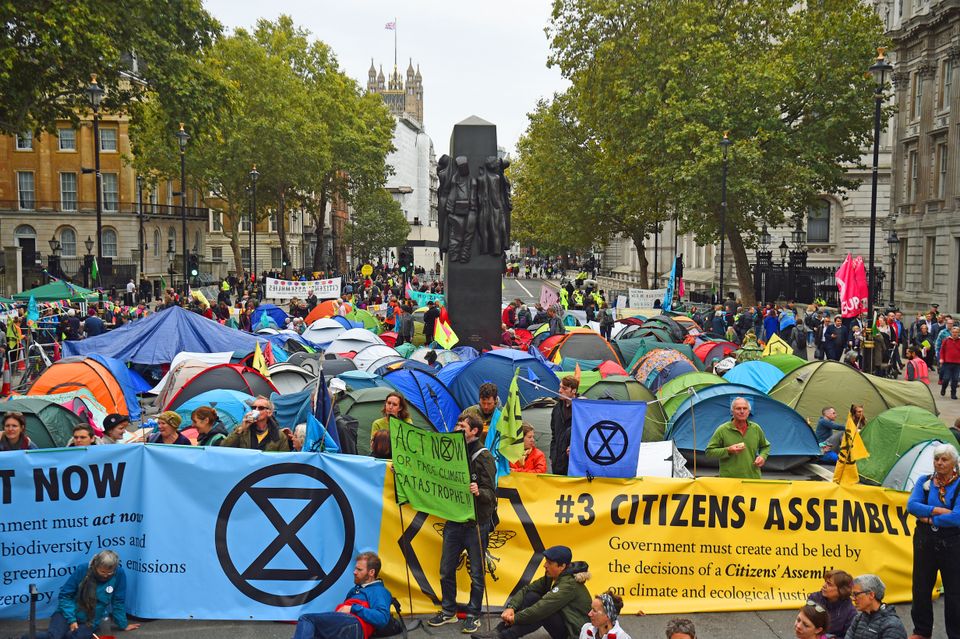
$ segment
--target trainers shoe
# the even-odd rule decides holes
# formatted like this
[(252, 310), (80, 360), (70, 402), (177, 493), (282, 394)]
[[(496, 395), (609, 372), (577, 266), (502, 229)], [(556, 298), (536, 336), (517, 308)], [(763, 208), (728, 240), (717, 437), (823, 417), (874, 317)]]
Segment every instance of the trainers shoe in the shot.
[(436, 627), (452, 623), (456, 623), (457, 619), (456, 615), (449, 615), (440, 610), (431, 618), (427, 620), (427, 624), (432, 627)]
[(479, 617), (468, 615), (463, 619), (461, 631), (466, 634), (471, 634), (476, 633), (480, 628)]
[(946, 392), (946, 388), (945, 386), (941, 386), (940, 394), (941, 396), (945, 396)]

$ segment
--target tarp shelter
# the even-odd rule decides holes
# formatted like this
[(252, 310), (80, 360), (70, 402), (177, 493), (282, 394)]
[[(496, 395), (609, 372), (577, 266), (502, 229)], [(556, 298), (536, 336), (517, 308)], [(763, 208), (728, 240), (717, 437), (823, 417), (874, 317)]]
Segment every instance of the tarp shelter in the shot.
[(230, 389), (240, 391), (255, 396), (261, 395), (268, 397), (277, 390), (272, 383), (255, 370), (238, 364), (220, 364), (206, 368), (188, 380), (163, 408), (163, 410), (174, 410), (188, 400), (202, 393), (216, 389)]
[(638, 360), (631, 370), (631, 374), (642, 383), (646, 383), (651, 376), (658, 373), (669, 364), (679, 361), (684, 361), (690, 364), (691, 370), (696, 370), (696, 367), (691, 360), (678, 351), (671, 349), (663, 348), (659, 348), (650, 351)]
[[(865, 413), (868, 420), (893, 407), (901, 405), (915, 405), (932, 412), (935, 408), (928, 388), (921, 382), (886, 380), (866, 375), (849, 365), (832, 361), (810, 362), (788, 374), (770, 390), (769, 395), (775, 399), (789, 405), (802, 415), (815, 423), (824, 407), (833, 406), (843, 416), (852, 403), (863, 404)], [(881, 380), (881, 386), (875, 383)]]
[(724, 375), (723, 379), (730, 383), (740, 384), (752, 387), (762, 392), (767, 393), (785, 376), (784, 372), (775, 366), (765, 361), (750, 361), (737, 365)]
[(282, 328), (286, 326), (286, 322), (289, 317), (287, 313), (277, 306), (273, 304), (266, 303), (262, 303), (254, 309), (251, 315), (251, 326), (255, 329), (261, 326), (263, 322), (261, 318), (265, 314), (278, 328)]
[[(506, 400), (514, 371), (519, 370), (518, 388), (522, 405), (527, 404), (540, 397), (553, 396), (559, 391), (559, 378), (538, 359), (526, 352), (509, 349), (499, 349), (485, 353), (460, 370), (456, 377), (448, 386), (459, 404), (465, 408), (478, 402), (478, 387), (485, 382), (496, 383), (501, 401)], [(549, 390), (544, 390), (522, 380), (529, 380)]]
[(176, 412), (181, 416), (183, 425), (188, 426), (191, 422), (191, 413), (200, 406), (210, 406), (216, 411), (221, 422), (228, 431), (232, 431), (242, 420), (244, 415), (251, 410), (252, 395), (240, 391), (224, 389), (214, 389), (197, 395), (177, 407)]
[(99, 293), (95, 291), (60, 280), (56, 280), (38, 287), (14, 294), (12, 299), (21, 302), (28, 302), (32, 296), (38, 302), (45, 302), (67, 300), (72, 302), (95, 301), (99, 299)]
[(609, 376), (597, 382), (582, 394), (585, 398), (618, 401), (648, 401), (642, 437), (642, 441), (647, 442), (663, 440), (667, 419), (659, 402), (651, 391), (635, 380), (627, 376)]
[(710, 373), (698, 371), (684, 374), (676, 377), (661, 386), (656, 393), (656, 397), (660, 400), (663, 411), (667, 418), (671, 417), (683, 402), (694, 395), (694, 391), (713, 385), (726, 383), (723, 377)]
[(41, 373), (31, 386), (26, 394), (31, 396), (64, 393), (83, 388), (88, 389), (108, 413), (118, 413), (129, 416), (129, 411), (123, 387), (106, 365), (94, 359), (85, 357), (69, 357), (56, 362)]
[(387, 364), (405, 359), (393, 348), (384, 344), (369, 344), (357, 352), (353, 360), (358, 370), (363, 370), (371, 372), (376, 372), (381, 367)]
[(267, 368), (270, 375), (270, 380), (281, 395), (296, 393), (313, 384), (317, 381), (318, 377), (304, 368), (284, 362), (273, 365)]
[(390, 387), (380, 375), (368, 371), (350, 370), (339, 374), (337, 377), (346, 383), (348, 390), (356, 390), (380, 387)]
[(64, 356), (78, 356), (96, 353), (128, 363), (155, 365), (171, 363), (178, 353), (185, 351), (210, 353), (239, 351), (252, 352), (258, 342), (263, 347), (270, 342), (264, 338), (232, 329), (177, 306), (173, 306), (99, 336), (76, 341), (64, 341)]
[(707, 365), (715, 359), (720, 360), (734, 353), (738, 348), (737, 344), (727, 341), (706, 341), (701, 343), (694, 348), (694, 354), (700, 361)]
[(885, 411), (870, 419), (861, 432), (861, 438), (871, 456), (857, 462), (857, 467), (862, 481), (874, 484), (880, 484), (903, 454), (916, 444), (924, 441), (935, 440), (951, 444), (956, 447), (960, 446), (951, 431), (931, 412), (914, 406), (900, 406)]
[(372, 344), (384, 344), (383, 340), (369, 330), (358, 328), (348, 330), (343, 333), (329, 345), (325, 352), (337, 354), (352, 352), (358, 352), (364, 348)]
[(383, 378), (385, 382), (403, 394), (405, 398), (426, 416), (437, 431), (442, 432), (450, 432), (454, 430), (461, 411), (461, 408), (446, 385), (430, 373), (418, 370), (397, 370), (385, 374)]
[(347, 330), (338, 322), (331, 318), (323, 318), (313, 322), (303, 333), (302, 336), (311, 342), (318, 344), (326, 344), (332, 342)]
[[(616, 348), (597, 333), (587, 328), (577, 328), (566, 332), (556, 344), (551, 347), (549, 353), (545, 353), (546, 358), (559, 362), (561, 359), (572, 358), (581, 360), (612, 361), (622, 366), (623, 364), (622, 357)], [(550, 342), (549, 338), (544, 344)]]
[(674, 440), (678, 448), (687, 455), (691, 455), (696, 451), (698, 464), (716, 466), (718, 460), (706, 458), (704, 452), (708, 443), (718, 426), (731, 420), (730, 404), (736, 397), (745, 397), (751, 404), (750, 421), (757, 423), (763, 430), (767, 439), (771, 444), (771, 450), (765, 468), (772, 470), (787, 470), (818, 457), (821, 452), (813, 430), (802, 416), (788, 406), (749, 387), (731, 384), (720, 384), (700, 389), (696, 396), (685, 400), (671, 418), (667, 429), (666, 438)]
[(777, 354), (793, 354), (793, 348), (777, 334), (773, 334), (763, 348), (762, 355), (764, 357)]
[(761, 361), (765, 362), (774, 366), (781, 370), (785, 375), (790, 373), (800, 367), (805, 365), (809, 362), (791, 353), (789, 354), (776, 354), (763, 357)]
[[(348, 391), (338, 402), (341, 414), (352, 417), (358, 421), (357, 452), (361, 455), (369, 455), (372, 423), (383, 416), (382, 411), (385, 399), (395, 389), (388, 387), (379, 387), (375, 388), (360, 389)], [(435, 430), (427, 418), (414, 406), (408, 404), (413, 425), (431, 432)]]
[(40, 448), (54, 448), (67, 446), (72, 439), (73, 427), (81, 421), (76, 414), (60, 404), (38, 397), (20, 397), (0, 403), (0, 408), (5, 412), (23, 412), (27, 425), (27, 436)]
[(902, 454), (883, 479), (882, 487), (903, 491), (911, 491), (918, 480), (923, 480), (934, 472), (933, 463), (935, 448), (944, 442), (937, 440), (927, 440), (915, 444)]

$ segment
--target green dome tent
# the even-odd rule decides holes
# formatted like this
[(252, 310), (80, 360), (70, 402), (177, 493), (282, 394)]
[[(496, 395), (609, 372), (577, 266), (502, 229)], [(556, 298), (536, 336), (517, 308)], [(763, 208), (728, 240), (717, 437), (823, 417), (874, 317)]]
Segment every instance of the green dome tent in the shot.
[(761, 360), (776, 367), (787, 374), (808, 363), (807, 361), (793, 354), (775, 354), (762, 357)]
[[(339, 401), (340, 413), (358, 419), (357, 452), (361, 455), (368, 455), (370, 451), (371, 427), (373, 422), (383, 416), (381, 412), (387, 395), (396, 391), (392, 388), (386, 387), (376, 387), (348, 391)], [(408, 401), (408, 408), (413, 425), (431, 432), (435, 430), (426, 417), (414, 406)]]
[(582, 394), (585, 398), (618, 401), (648, 401), (642, 437), (642, 441), (662, 441), (666, 427), (667, 419), (660, 404), (652, 392), (639, 382), (629, 376), (611, 375), (599, 381)]
[(901, 406), (884, 411), (868, 422), (861, 432), (861, 437), (871, 456), (856, 462), (861, 479), (868, 483), (880, 484), (901, 457), (916, 444), (926, 441), (935, 440), (951, 444), (956, 447), (960, 445), (949, 429), (931, 412), (914, 406)]
[(84, 420), (62, 405), (37, 397), (24, 396), (0, 403), (0, 408), (5, 412), (23, 412), (27, 425), (27, 436), (40, 448), (55, 448), (67, 446), (72, 439), (73, 427)]
[(722, 377), (711, 373), (703, 372), (690, 372), (679, 376), (665, 383), (657, 392), (657, 396), (661, 403), (665, 416), (669, 419), (690, 395), (685, 389), (691, 388), (695, 390), (712, 385), (726, 383)]

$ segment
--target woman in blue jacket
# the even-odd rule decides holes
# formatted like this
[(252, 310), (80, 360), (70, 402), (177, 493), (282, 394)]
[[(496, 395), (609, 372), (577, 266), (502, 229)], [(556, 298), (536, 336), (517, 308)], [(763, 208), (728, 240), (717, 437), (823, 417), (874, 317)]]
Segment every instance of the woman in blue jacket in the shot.
[(114, 551), (105, 550), (96, 554), (87, 565), (78, 566), (59, 592), (58, 610), (52, 615), (47, 633), (37, 633), (38, 639), (92, 639), (102, 620), (109, 615), (121, 630), (136, 630), (140, 625), (128, 623), (125, 606), (125, 596), (126, 578), (118, 556)]

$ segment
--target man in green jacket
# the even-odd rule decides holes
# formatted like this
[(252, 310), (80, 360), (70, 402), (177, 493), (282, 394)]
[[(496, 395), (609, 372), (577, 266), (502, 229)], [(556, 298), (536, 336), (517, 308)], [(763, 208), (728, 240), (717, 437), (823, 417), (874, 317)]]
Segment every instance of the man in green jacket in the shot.
[(718, 459), (720, 467), (720, 477), (756, 479), (761, 478), (761, 469), (765, 462), (771, 447), (759, 425), (748, 420), (751, 411), (749, 401), (742, 397), (736, 397), (731, 404), (732, 420), (721, 425), (717, 428), (706, 447), (706, 456)]
[(592, 604), (592, 597), (583, 583), (589, 578), (588, 565), (584, 562), (573, 562), (570, 548), (563, 546), (554, 546), (543, 551), (545, 576), (532, 582), (513, 595), (501, 615), (501, 621), (494, 632), (487, 635), (488, 639), (515, 639), (533, 632), (542, 627), (547, 631), (552, 639), (570, 639), (578, 637), (582, 627), (588, 620), (587, 614)]

